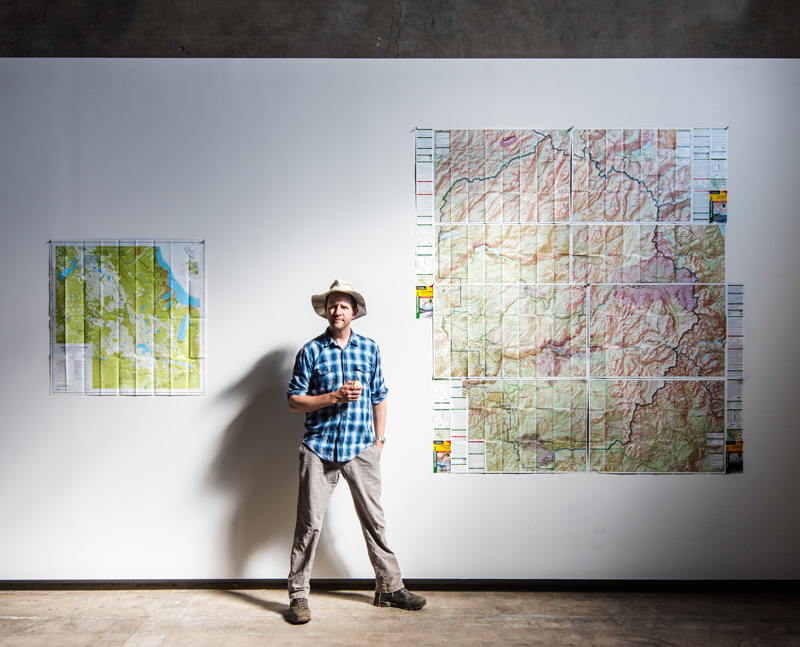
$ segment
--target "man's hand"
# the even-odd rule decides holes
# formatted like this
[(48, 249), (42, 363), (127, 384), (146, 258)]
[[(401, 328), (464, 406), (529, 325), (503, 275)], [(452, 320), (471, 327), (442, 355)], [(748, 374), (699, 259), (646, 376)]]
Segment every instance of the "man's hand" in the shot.
[(290, 411), (295, 412), (310, 413), (335, 404), (342, 404), (359, 400), (363, 388), (362, 384), (357, 381), (349, 381), (338, 390), (315, 396), (303, 395), (292, 395), (289, 399), (289, 407)]
[(357, 401), (360, 398), (363, 388), (359, 381), (349, 381), (342, 386), (338, 390), (334, 392), (334, 398), (336, 403), (345, 403)]
[(289, 408), (291, 412), (306, 413), (316, 411), (335, 404), (344, 404), (350, 402), (357, 401), (361, 395), (363, 387), (358, 380), (348, 382), (339, 389), (335, 391), (313, 396), (307, 395), (292, 395), (289, 399)]

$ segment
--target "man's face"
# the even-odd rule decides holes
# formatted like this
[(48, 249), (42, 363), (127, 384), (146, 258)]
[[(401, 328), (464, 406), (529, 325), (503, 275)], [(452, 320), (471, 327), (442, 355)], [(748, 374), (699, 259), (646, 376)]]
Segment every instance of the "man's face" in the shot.
[(358, 307), (354, 308), (353, 303), (349, 295), (341, 293), (333, 293), (328, 296), (326, 306), (326, 317), (332, 331), (340, 331), (344, 330), (348, 327), (358, 311)]

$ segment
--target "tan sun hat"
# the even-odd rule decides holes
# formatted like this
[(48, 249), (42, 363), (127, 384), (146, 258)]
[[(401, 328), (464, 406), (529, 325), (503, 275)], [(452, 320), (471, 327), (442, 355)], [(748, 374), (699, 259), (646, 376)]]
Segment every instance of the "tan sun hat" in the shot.
[(364, 297), (354, 289), (352, 285), (337, 279), (331, 284), (330, 288), (327, 292), (316, 295), (312, 295), (311, 300), (312, 306), (317, 314), (326, 319), (326, 300), (329, 295), (333, 293), (342, 293), (350, 295), (355, 298), (358, 308), (358, 312), (354, 318), (356, 319), (366, 315), (367, 313)]

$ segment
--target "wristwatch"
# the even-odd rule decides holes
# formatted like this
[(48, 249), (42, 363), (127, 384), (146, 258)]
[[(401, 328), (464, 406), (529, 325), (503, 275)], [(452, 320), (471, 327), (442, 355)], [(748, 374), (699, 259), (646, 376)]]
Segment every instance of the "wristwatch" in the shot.
[(384, 437), (376, 437), (376, 441), (378, 441), (385, 445), (386, 442), (386, 438)]

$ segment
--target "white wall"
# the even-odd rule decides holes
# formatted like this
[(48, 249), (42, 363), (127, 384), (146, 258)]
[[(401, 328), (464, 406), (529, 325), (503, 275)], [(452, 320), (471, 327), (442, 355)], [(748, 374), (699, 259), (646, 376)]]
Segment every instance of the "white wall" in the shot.
[[(800, 578), (800, 444), (797, 404), (800, 215), (798, 209), (800, 62), (759, 60), (426, 61), (400, 60), (56, 60), (0, 59), (0, 309), (3, 329), (0, 338), (0, 579), (284, 578), (294, 521), (296, 450), (303, 420), (285, 409), (287, 374), (296, 349), (326, 325), (310, 311), (309, 297), (337, 277), (353, 282), (367, 296), (370, 314), (356, 328), (380, 342), (390, 391), (389, 442), (383, 460), (390, 539), (409, 578)], [(593, 474), (451, 477), (431, 474), (431, 323), (414, 319), (414, 127), (679, 127), (729, 125), (728, 281), (746, 284), (745, 474), (741, 475), (622, 476)], [(208, 393), (203, 397), (73, 397), (48, 395), (48, 240), (64, 238), (203, 238), (208, 242)], [(314, 576), (366, 578), (372, 576), (345, 486), (333, 500)]]

